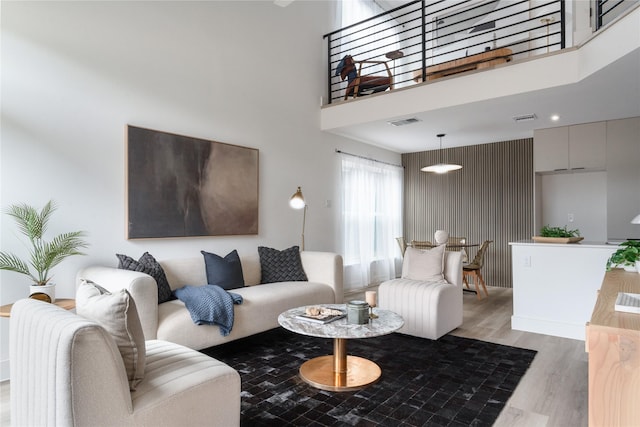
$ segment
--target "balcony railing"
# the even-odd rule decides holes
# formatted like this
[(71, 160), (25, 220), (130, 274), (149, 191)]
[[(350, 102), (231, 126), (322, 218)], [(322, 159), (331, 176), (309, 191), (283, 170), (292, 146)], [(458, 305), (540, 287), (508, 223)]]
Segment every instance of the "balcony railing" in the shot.
[[(565, 48), (565, 0), (447, 0), (433, 1), (417, 0), (360, 22), (338, 30), (324, 36), (328, 41), (328, 103), (352, 96), (361, 96), (378, 91), (403, 87), (472, 69), (484, 68), (516, 59), (539, 55)], [(345, 73), (345, 58), (348, 54), (354, 61), (354, 68)]]
[(595, 0), (595, 16), (596, 18), (595, 25), (596, 31), (609, 23), (623, 12), (633, 6), (637, 5), (640, 2), (637, 0)]

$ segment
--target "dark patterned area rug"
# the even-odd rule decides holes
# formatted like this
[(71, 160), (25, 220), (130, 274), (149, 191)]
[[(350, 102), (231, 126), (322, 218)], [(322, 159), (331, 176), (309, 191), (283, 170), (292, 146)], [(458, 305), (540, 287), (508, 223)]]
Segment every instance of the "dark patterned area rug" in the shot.
[(517, 348), (447, 335), (435, 341), (398, 334), (393, 334), (375, 338), (347, 340), (347, 353), (375, 361), (382, 368), (382, 376), (378, 382), (362, 390), (353, 392), (328, 392), (311, 387), (299, 378), (298, 369), (304, 361), (333, 352), (333, 340), (303, 336), (280, 328), (223, 345), (203, 350), (204, 353), (224, 362), (239, 371), (242, 381), (241, 426), (491, 426), (535, 357), (536, 351)]

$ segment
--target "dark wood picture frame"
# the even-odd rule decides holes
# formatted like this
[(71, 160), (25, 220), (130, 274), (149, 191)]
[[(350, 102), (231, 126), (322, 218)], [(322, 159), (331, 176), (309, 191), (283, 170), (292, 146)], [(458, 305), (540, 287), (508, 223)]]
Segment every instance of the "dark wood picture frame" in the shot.
[(258, 201), (259, 153), (257, 149), (141, 128), (127, 125), (127, 239), (199, 236), (250, 235), (258, 234)]

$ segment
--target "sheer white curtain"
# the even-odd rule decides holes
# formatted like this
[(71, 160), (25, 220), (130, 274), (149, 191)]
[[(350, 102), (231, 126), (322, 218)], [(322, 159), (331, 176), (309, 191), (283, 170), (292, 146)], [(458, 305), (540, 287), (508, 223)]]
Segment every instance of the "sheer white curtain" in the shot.
[(403, 168), (341, 153), (342, 231), (342, 238), (345, 269), (345, 291), (362, 288), (396, 277), (396, 257), (400, 255), (395, 238), (402, 235), (402, 206)]

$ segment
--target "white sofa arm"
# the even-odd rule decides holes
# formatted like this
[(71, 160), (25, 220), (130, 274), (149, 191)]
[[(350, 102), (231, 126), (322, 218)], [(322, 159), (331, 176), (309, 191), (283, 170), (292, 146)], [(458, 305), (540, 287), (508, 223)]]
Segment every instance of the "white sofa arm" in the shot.
[(134, 299), (143, 329), (144, 335), (146, 340), (157, 339), (158, 317), (158, 290), (156, 282), (152, 277), (145, 273), (132, 271), (110, 267), (100, 266), (90, 266), (79, 271), (76, 276), (76, 289), (80, 284), (82, 279), (89, 280), (106, 289), (111, 292), (116, 292), (122, 289), (126, 289)]
[(303, 251), (301, 254), (301, 259), (303, 267), (309, 281), (328, 284), (334, 289), (335, 299), (335, 303), (342, 303), (344, 298), (343, 287), (343, 260), (341, 255), (328, 252)]

